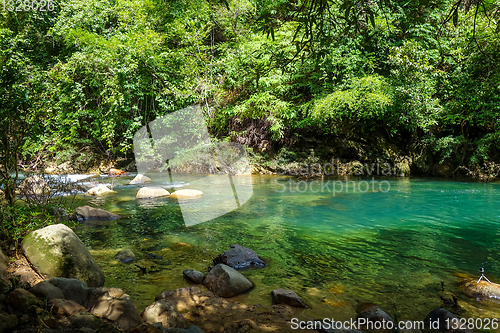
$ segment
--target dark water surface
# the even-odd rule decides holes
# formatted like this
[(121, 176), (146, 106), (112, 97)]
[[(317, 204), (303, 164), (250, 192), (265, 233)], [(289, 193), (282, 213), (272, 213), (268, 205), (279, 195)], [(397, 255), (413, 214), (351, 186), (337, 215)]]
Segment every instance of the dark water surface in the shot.
[[(228, 249), (230, 244), (239, 244), (255, 250), (269, 265), (263, 269), (242, 272), (257, 285), (250, 293), (234, 298), (245, 303), (271, 305), (270, 291), (281, 286), (296, 291), (312, 307), (302, 312), (306, 317), (346, 319), (356, 316), (355, 308), (362, 302), (374, 302), (400, 320), (423, 320), (430, 311), (442, 305), (439, 295), (450, 298), (456, 292), (462, 309), (461, 316), (469, 318), (500, 317), (500, 305), (481, 303), (466, 296), (458, 286), (464, 278), (479, 278), (478, 267), (483, 266), (491, 282), (500, 282), (500, 184), (424, 179), (396, 178), (365, 183), (358, 179), (346, 187), (344, 178), (342, 192), (338, 182), (336, 194), (322, 184), (272, 176), (234, 176), (237, 182), (253, 187), (253, 197), (238, 209), (207, 222), (186, 227), (178, 203), (171, 199), (135, 200), (140, 185), (126, 185), (134, 176), (118, 178), (115, 183), (118, 194), (101, 198), (79, 198), (78, 204), (87, 204), (119, 214), (122, 218), (102, 226), (84, 225), (77, 227), (76, 232), (91, 251), (106, 275), (106, 285), (122, 288), (133, 298), (139, 311), (154, 301), (154, 297), (165, 290), (190, 286), (181, 274), (183, 270), (190, 268), (205, 272), (214, 257)], [(136, 255), (135, 263), (150, 268), (146, 275), (134, 266), (121, 263), (113, 258), (119, 249), (131, 249)], [(155, 179), (156, 185), (165, 185), (165, 179)], [(211, 207), (207, 202), (207, 210), (216, 211), (222, 207)], [(183, 188), (197, 188), (189, 185), (188, 175)], [(207, 186), (205, 191), (218, 188)]]

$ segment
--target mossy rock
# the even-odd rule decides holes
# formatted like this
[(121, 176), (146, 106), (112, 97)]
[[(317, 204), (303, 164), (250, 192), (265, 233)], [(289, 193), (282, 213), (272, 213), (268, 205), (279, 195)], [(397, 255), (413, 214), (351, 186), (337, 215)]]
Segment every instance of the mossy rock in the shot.
[(46, 278), (61, 277), (72, 278), (84, 281), (91, 287), (99, 287), (104, 285), (104, 275), (103, 273), (88, 250), (75, 233), (68, 227), (62, 224), (58, 224), (49, 226), (31, 233), (26, 236), (22, 243), (23, 250), (27, 258), (36, 269), (40, 273)]

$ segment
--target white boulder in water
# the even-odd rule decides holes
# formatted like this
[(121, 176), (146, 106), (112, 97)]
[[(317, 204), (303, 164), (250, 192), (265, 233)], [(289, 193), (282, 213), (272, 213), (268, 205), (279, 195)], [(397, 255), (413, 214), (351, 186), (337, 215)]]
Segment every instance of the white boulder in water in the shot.
[(182, 199), (189, 199), (201, 197), (203, 194), (203, 192), (198, 190), (188, 189), (182, 189), (184, 190), (180, 190), (173, 192), (170, 196), (171, 198)]
[(138, 192), (136, 196), (137, 199), (155, 198), (160, 197), (168, 196), (169, 192), (163, 188), (155, 187), (142, 187)]
[(137, 175), (133, 180), (128, 183), (132, 185), (135, 184), (139, 184), (148, 183), (152, 181), (150, 178), (142, 174), (137, 174)]
[(94, 187), (89, 190), (85, 193), (86, 195), (95, 196), (102, 196), (112, 194), (118, 193), (117, 192), (110, 190), (107, 186), (103, 185), (99, 185), (99, 186)]

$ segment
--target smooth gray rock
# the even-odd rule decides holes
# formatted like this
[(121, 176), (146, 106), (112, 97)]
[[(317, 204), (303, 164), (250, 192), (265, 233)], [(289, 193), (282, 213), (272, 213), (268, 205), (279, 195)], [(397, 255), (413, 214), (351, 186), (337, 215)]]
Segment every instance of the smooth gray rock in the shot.
[(253, 287), (252, 283), (241, 274), (234, 269), (224, 264), (218, 264), (208, 273), (203, 282), (204, 287), (205, 286), (217, 296), (226, 297), (232, 297), (245, 292), (249, 290)]
[(248, 248), (238, 245), (230, 245), (231, 249), (218, 256), (214, 261), (215, 264), (221, 263), (229, 266), (235, 269), (243, 269), (252, 267), (257, 268), (262, 268), (266, 266), (266, 263), (262, 260), (260, 258), (256, 252)]
[(91, 287), (99, 287), (104, 285), (105, 278), (103, 273), (88, 250), (75, 233), (68, 227), (63, 224), (55, 224), (32, 232), (25, 237), (22, 243), (22, 248), (27, 258), (30, 262), (40, 274), (47, 278), (60, 277), (73, 278), (85, 281)]
[(271, 292), (272, 300), (272, 304), (285, 304), (294, 307), (302, 308), (306, 308), (307, 306), (302, 300), (294, 291), (285, 289), (283, 288), (280, 288), (276, 289)]
[(30, 289), (29, 291), (36, 296), (40, 298), (44, 298), (49, 301), (53, 299), (59, 299), (64, 298), (64, 295), (62, 291), (51, 283), (49, 281), (45, 280), (40, 282), (31, 288)]
[(205, 277), (205, 275), (201, 272), (192, 269), (188, 269), (183, 271), (183, 276), (191, 281), (195, 283), (200, 284), (202, 283)]
[(169, 327), (183, 328), (187, 328), (188, 326), (187, 322), (183, 316), (177, 311), (173, 305), (164, 300), (158, 300), (146, 308), (141, 315), (141, 318), (146, 322), (152, 324), (159, 322), (162, 323), (162, 327), (166, 328)]
[(84, 305), (88, 298), (91, 290), (84, 281), (79, 280), (75, 279), (63, 278), (53, 278), (47, 281), (51, 282), (50, 283), (61, 290), (65, 298), (74, 301), (80, 305)]

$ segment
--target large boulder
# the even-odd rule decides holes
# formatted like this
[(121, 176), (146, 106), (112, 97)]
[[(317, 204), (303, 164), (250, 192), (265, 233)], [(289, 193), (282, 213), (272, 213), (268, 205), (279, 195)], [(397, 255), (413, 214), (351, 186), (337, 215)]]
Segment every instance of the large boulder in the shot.
[(88, 206), (83, 206), (76, 208), (76, 214), (80, 216), (83, 220), (91, 221), (104, 220), (115, 220), (119, 218), (119, 215), (100, 209)]
[(42, 298), (42, 297), (49, 301), (53, 299), (59, 299), (64, 298), (64, 295), (62, 291), (58, 288), (49, 282), (50, 281), (45, 280), (38, 283), (29, 290), (31, 293), (38, 297)]
[(28, 177), (22, 181), (18, 188), (18, 193), (22, 196), (27, 196), (25, 197), (43, 195), (47, 194), (51, 191), (49, 186), (43, 177), (38, 175), (33, 175)]
[(133, 180), (128, 183), (132, 185), (136, 184), (139, 184), (148, 183), (152, 181), (150, 178), (142, 174), (137, 174), (137, 175)]
[(302, 308), (306, 308), (307, 306), (302, 300), (294, 291), (285, 289), (283, 288), (280, 288), (276, 289), (271, 292), (272, 300), (272, 304), (285, 304), (294, 307)]
[(104, 196), (118, 193), (110, 189), (105, 185), (99, 185), (97, 186), (92, 188), (88, 190), (85, 194), (85, 195), (94, 196)]
[(87, 310), (81, 305), (71, 300), (63, 299), (52, 299), (50, 303), (51, 303), (51, 310), (53, 315), (60, 318), (63, 317), (68, 317), (78, 313), (87, 312)]
[(55, 277), (57, 278), (51, 278), (48, 282), (62, 291), (64, 298), (70, 300), (74, 301), (81, 305), (85, 304), (91, 292), (91, 290), (85, 282), (80, 280), (67, 278)]
[(142, 187), (138, 192), (136, 196), (137, 199), (144, 199), (151, 198), (164, 197), (169, 195), (169, 192), (163, 188), (157, 187)]
[(128, 295), (123, 292), (123, 290), (116, 288), (96, 288), (91, 293), (86, 303), (86, 308), (93, 314), (106, 320), (111, 321), (118, 325), (118, 328), (125, 331), (129, 331), (143, 322), (134, 304)]
[(164, 328), (170, 327), (181, 328), (187, 328), (188, 326), (187, 322), (183, 316), (175, 309), (175, 307), (168, 302), (164, 300), (158, 300), (146, 308), (141, 315), (144, 322), (152, 324), (160, 322)]
[(266, 266), (266, 263), (262, 260), (260, 258), (256, 252), (250, 249), (236, 244), (237, 245), (230, 245), (231, 249), (225, 252), (214, 259), (214, 263), (222, 263), (231, 267), (235, 269), (243, 269), (253, 267), (258, 268), (262, 268)]
[(500, 285), (495, 283), (490, 283), (483, 280), (478, 283), (474, 280), (466, 283), (465, 286), (465, 293), (469, 296), (476, 298), (486, 299), (497, 302), (500, 302)]
[(182, 190), (177, 190), (170, 195), (171, 198), (175, 198), (181, 200), (188, 199), (192, 199), (200, 197), (203, 195), (203, 192), (198, 190), (188, 189), (184, 189)]
[(105, 278), (103, 273), (88, 250), (73, 231), (68, 227), (62, 224), (56, 224), (32, 232), (25, 237), (22, 243), (22, 248), (27, 258), (30, 262), (40, 274), (47, 278), (58, 277), (75, 278), (86, 282), (88, 286), (95, 287), (103, 286)]
[(217, 296), (226, 297), (232, 297), (247, 291), (253, 287), (252, 283), (241, 274), (234, 269), (224, 264), (218, 264), (208, 273), (203, 282), (204, 287), (205, 286)]

